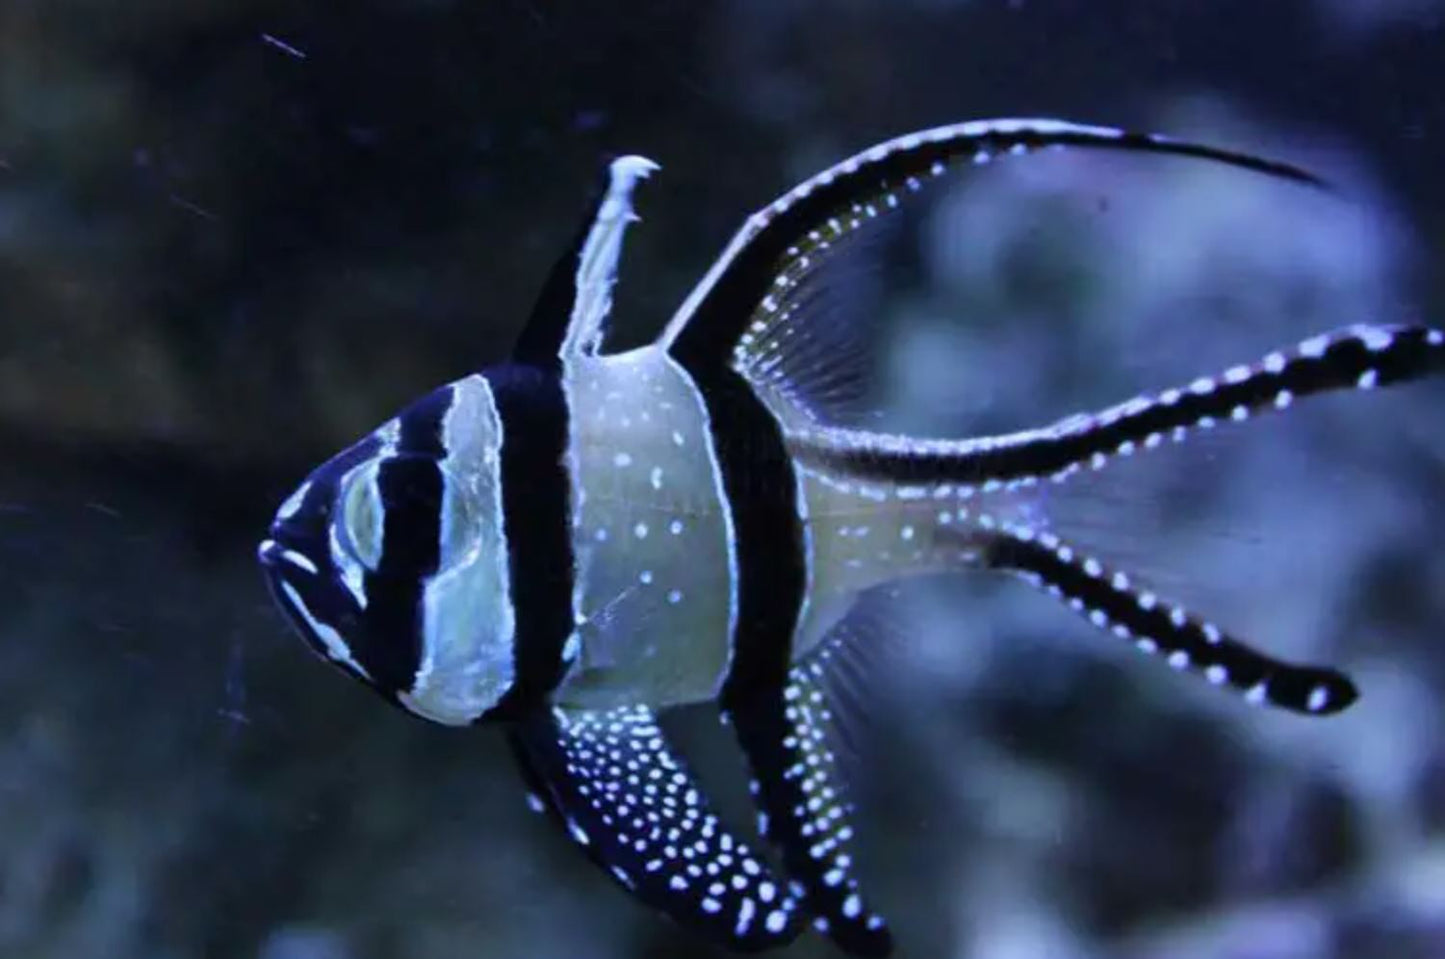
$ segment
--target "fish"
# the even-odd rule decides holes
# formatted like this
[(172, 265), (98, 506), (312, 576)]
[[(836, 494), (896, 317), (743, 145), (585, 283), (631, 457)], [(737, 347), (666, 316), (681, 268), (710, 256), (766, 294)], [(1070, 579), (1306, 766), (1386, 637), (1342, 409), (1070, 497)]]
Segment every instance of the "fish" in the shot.
[[(834, 728), (843, 710), (829, 673), (865, 631), (851, 627), (862, 595), (919, 574), (991, 572), (1015, 575), (1072, 608), (1103, 632), (1259, 704), (1312, 716), (1335, 715), (1357, 701), (1358, 689), (1340, 670), (1276, 659), (1057, 534), (1039, 514), (1041, 491), (1207, 430), (1282, 412), (1314, 394), (1387, 387), (1441, 371), (1445, 334), (1424, 325), (1359, 325), (1320, 334), (1212, 375), (1011, 433), (950, 438), (893, 433), (835, 415), (857, 353), (819, 295), (821, 270), (870, 225), (895, 216), (950, 175), (1014, 157), (1057, 149), (1156, 154), (1328, 190), (1321, 177), (1288, 163), (1166, 136), (1046, 119), (996, 119), (953, 124), (889, 139), (822, 171), (751, 214), (653, 341), (635, 349), (610, 348), (609, 323), (625, 233), (638, 219), (633, 196), (659, 165), (636, 154), (612, 160), (572, 242), (549, 275), (509, 359), (432, 391), (314, 470), (281, 505), (258, 552), (268, 585), (288, 620), (319, 656), (413, 716), (450, 727), (492, 723), (505, 729), (532, 807), (550, 817), (620, 888), (708, 941), (742, 953), (784, 946), (810, 927), (853, 956), (887, 956), (894, 939), (855, 862), (855, 807), (848, 797)], [(744, 755), (759, 841), (727, 823), (659, 721), (669, 708), (713, 702)]]

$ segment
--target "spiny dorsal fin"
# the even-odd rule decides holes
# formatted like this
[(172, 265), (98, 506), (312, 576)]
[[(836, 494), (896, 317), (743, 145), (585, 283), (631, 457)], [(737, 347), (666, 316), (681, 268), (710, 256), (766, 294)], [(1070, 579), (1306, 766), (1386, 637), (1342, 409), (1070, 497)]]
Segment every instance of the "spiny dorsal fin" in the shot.
[(629, 224), (638, 220), (630, 199), (638, 181), (646, 178), (660, 166), (643, 156), (627, 155), (610, 162), (605, 181), (573, 243), (552, 270), (514, 350), (514, 357), (521, 362), (550, 367), (569, 355), (597, 355), (602, 349), (624, 236)]
[(878, 144), (813, 177), (752, 215), (729, 243), (722, 256), (682, 304), (661, 337), (661, 343), (685, 359), (690, 368), (709, 363), (734, 365), (752, 380), (763, 378), (751, 368), (768, 357), (769, 332), (788, 312), (788, 293), (835, 254), (844, 240), (859, 227), (892, 215), (928, 183), (959, 167), (1051, 148), (1078, 148), (1195, 157), (1321, 187), (1323, 180), (1296, 166), (1232, 151), (1166, 137), (1044, 119), (1001, 119), (962, 123), (909, 134)]
[(511, 735), (530, 792), (564, 825), (572, 839), (624, 889), (715, 943), (739, 951), (759, 951), (788, 943), (801, 931), (799, 904), (785, 883), (720, 821), (699, 784), (670, 746), (651, 709), (640, 705), (601, 710), (541, 709), (517, 724)]

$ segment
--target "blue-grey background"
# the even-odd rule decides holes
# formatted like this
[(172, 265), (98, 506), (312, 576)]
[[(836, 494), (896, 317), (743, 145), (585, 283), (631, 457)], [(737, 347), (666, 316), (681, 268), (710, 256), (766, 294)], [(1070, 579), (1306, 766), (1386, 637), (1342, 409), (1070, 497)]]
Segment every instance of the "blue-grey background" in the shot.
[[(1436, 0), (814, 0), (558, 4), (535, 0), (320, 2), (0, 0), (0, 956), (315, 959), (681, 956), (709, 952), (621, 894), (524, 806), (498, 734), (427, 727), (313, 661), (271, 607), (251, 555), (272, 508), (310, 467), (427, 388), (503, 356), (608, 155), (642, 151), (666, 169), (644, 188), (619, 291), (619, 322), (634, 343), (658, 328), (748, 211), (854, 149), (924, 125), (990, 115), (1052, 115), (1188, 134), (1313, 165), (1341, 184), (1335, 197), (1182, 161), (1053, 156), (996, 166), (945, 191), (865, 269), (839, 271), (839, 285), (877, 314), (872, 400), (896, 425), (948, 435), (1012, 429), (1222, 369), (1312, 332), (1360, 321), (1445, 320), (1445, 5)], [(1381, 395), (1336, 397), (1131, 463), (1043, 506), (1060, 528), (1272, 652), (1348, 666), (1365, 691), (1354, 711), (1325, 723), (1266, 714), (1129, 651), (1021, 584), (990, 579), (930, 582), (884, 610), (896, 636), (868, 660), (872, 688), (858, 763), (866, 871), (907, 955), (994, 959), (1438, 959), (1445, 954), (1445, 435), (1439, 383)], [(680, 734), (737, 810), (728, 743), (704, 713), (680, 718)], [(808, 935), (789, 955), (834, 954)]]

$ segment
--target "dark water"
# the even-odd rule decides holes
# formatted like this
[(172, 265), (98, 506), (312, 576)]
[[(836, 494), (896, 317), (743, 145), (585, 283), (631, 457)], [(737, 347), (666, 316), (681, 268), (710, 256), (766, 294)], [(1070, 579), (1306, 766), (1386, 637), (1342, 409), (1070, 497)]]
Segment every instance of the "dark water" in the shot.
[[(0, 863), (0, 956), (294, 959), (682, 955), (708, 951), (627, 899), (526, 808), (497, 734), (426, 727), (325, 670), (291, 636), (265, 594), (252, 554), (273, 507), (311, 466), (427, 388), (503, 356), (605, 157), (640, 151), (665, 166), (640, 199), (643, 225), (628, 237), (618, 321), (634, 343), (655, 332), (748, 211), (854, 149), (921, 126), (988, 115), (1049, 115), (1187, 134), (1316, 166), (1341, 185), (1333, 198), (1177, 162), (1040, 159), (963, 181), (904, 231), (884, 265), (853, 278), (878, 299), (876, 403), (897, 421), (944, 435), (1013, 428), (1223, 369), (1308, 333), (1360, 321), (1445, 320), (1445, 6), (1436, 0), (1181, 3), (964, 0), (558, 4), (537, 2), (103, 3), (0, 1)], [(877, 671), (862, 786), (867, 867), (905, 955), (1013, 959), (1425, 959), (1445, 955), (1445, 396), (1438, 381), (1382, 395), (1340, 397), (1139, 463), (1056, 508), (1060, 523), (1270, 650), (1351, 669), (1365, 696), (1345, 717), (1320, 723), (1263, 713), (1130, 653), (1018, 584), (929, 582), (894, 613), (904, 635)], [(681, 720), (703, 766), (730, 762), (705, 714)], [(832, 953), (808, 936), (791, 953)]]

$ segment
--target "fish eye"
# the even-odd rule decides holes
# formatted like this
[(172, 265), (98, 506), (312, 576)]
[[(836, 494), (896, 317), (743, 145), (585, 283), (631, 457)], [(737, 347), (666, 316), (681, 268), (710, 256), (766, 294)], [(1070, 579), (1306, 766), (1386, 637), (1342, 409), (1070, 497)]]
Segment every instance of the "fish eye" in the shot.
[(439, 535), (438, 573), (472, 561), (481, 545), (481, 526), (487, 513), (484, 491), (479, 488), (478, 479), (463, 476), (430, 457), (402, 454), (370, 460), (349, 471), (338, 486), (333, 526), (333, 551), (343, 567), (356, 563), (373, 573), (379, 569), (385, 547), (385, 527), (387, 512), (399, 510), (409, 518), (434, 517)]
[(334, 545), (339, 545), (346, 557), (374, 572), (379, 566), (382, 554), (385, 510), (382, 499), (380, 477), (382, 460), (372, 459), (358, 466), (346, 474), (339, 485), (333, 530), (336, 534)]

